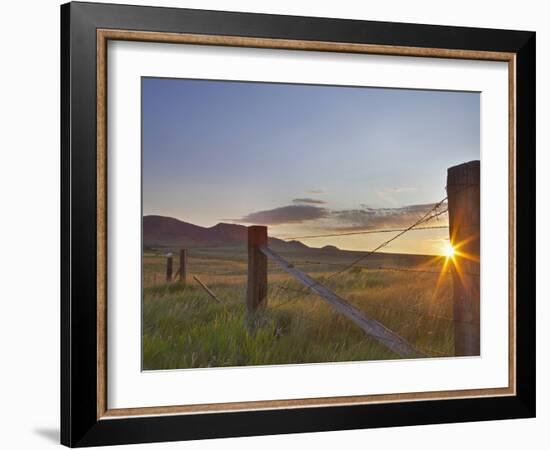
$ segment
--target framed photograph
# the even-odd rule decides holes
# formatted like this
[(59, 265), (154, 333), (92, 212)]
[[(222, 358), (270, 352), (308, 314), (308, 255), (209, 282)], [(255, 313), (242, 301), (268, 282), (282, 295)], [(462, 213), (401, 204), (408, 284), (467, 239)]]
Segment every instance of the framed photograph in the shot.
[(71, 3), (61, 6), (62, 159), (61, 441), (70, 447), (535, 417), (535, 32), (84, 3)]

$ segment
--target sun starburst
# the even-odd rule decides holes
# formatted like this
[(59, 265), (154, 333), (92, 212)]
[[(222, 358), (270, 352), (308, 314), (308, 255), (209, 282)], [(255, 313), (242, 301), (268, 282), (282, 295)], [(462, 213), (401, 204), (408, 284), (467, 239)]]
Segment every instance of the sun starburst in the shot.
[(455, 249), (453, 245), (450, 242), (446, 241), (443, 246), (442, 253), (446, 258), (453, 258), (455, 254)]

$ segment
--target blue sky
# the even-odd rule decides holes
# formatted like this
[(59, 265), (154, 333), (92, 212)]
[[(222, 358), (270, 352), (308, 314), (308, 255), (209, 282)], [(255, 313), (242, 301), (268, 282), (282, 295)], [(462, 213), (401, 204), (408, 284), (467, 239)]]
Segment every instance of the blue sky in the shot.
[[(165, 215), (203, 226), (212, 226), (220, 222), (268, 224), (271, 235), (283, 237), (337, 230), (373, 229), (403, 225), (422, 212), (416, 205), (428, 205), (443, 199), (447, 167), (480, 158), (480, 108), (479, 93), (221, 81), (146, 78), (142, 81), (143, 147), (143, 213)], [(419, 253), (436, 253), (441, 240), (447, 237), (443, 231), (421, 232), (395, 243), (389, 251)], [(309, 241), (307, 245), (320, 246), (329, 243), (352, 249), (367, 249), (386, 236), (366, 235), (345, 238)]]

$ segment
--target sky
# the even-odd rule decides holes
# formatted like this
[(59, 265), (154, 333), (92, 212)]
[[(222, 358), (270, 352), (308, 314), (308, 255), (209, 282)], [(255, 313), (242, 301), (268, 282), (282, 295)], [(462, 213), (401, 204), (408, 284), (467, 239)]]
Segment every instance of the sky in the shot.
[[(220, 222), (268, 225), (269, 235), (282, 238), (406, 227), (445, 197), (447, 167), (480, 158), (480, 93), (227, 81), (142, 78), (142, 93), (143, 213), (168, 216), (208, 228)], [(447, 229), (409, 232), (394, 242), (384, 251), (402, 253), (440, 254), (448, 234)], [(335, 245), (342, 249), (369, 250), (390, 236), (386, 233), (303, 239), (308, 246)], [(447, 225), (447, 216), (443, 215), (425, 225)]]

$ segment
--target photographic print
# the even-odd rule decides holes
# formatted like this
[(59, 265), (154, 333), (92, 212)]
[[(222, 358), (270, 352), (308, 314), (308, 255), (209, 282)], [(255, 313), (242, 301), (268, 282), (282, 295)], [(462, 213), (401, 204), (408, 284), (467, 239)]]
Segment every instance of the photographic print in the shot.
[(480, 93), (475, 92), (142, 77), (142, 369), (147, 370), (323, 363), (419, 358), (475, 356), (480, 355)]

